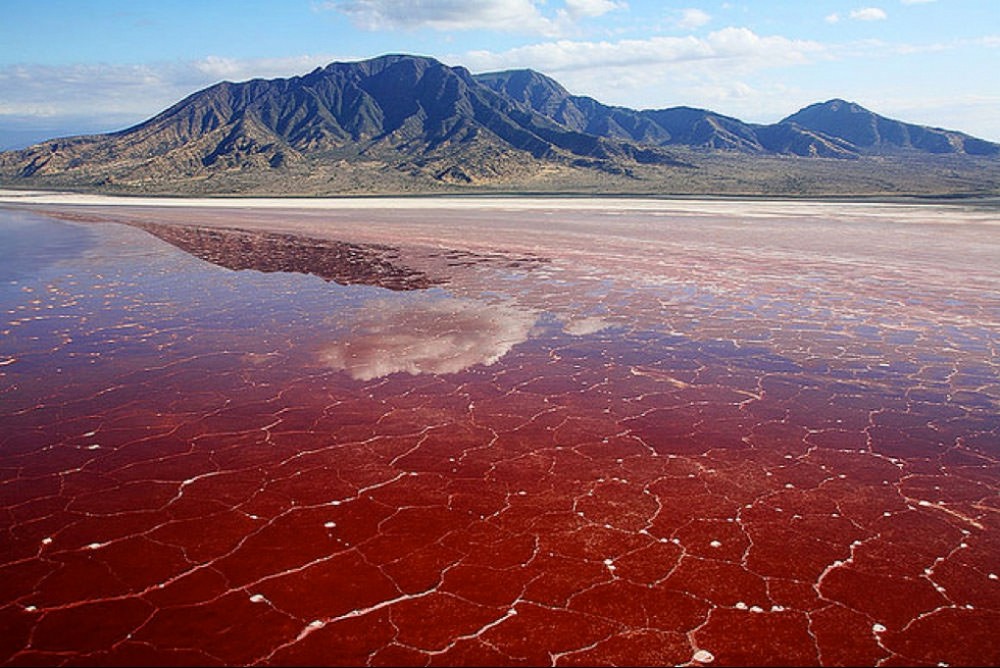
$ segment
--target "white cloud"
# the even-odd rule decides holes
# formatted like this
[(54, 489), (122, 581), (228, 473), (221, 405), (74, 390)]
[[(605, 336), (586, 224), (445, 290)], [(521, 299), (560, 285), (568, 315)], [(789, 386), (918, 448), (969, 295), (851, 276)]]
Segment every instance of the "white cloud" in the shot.
[(888, 18), (887, 13), (880, 8), (874, 7), (869, 7), (852, 10), (849, 14), (849, 18), (854, 20), (867, 21), (884, 20)]
[[(884, 10), (874, 7), (862, 8), (853, 10), (848, 14), (847, 18), (859, 21), (868, 21), (885, 20), (889, 17)], [(834, 12), (823, 18), (825, 22), (831, 24), (837, 24), (844, 18), (838, 13)], [(925, 0), (910, 0), (913, 1), (927, 1)]]
[(612, 0), (566, 0), (565, 5), (565, 12), (570, 18), (587, 17), (594, 17), (601, 16), (612, 11), (626, 8), (625, 3)]
[(673, 22), (677, 27), (686, 30), (692, 30), (705, 25), (711, 21), (711, 15), (697, 8), (687, 8), (676, 11), (676, 16)]
[[(319, 7), (336, 11), (348, 16), (355, 25), (367, 31), (429, 29), (443, 31), (485, 30), (544, 35), (551, 37), (568, 33), (581, 20), (602, 16), (612, 11), (627, 8), (625, 0), (565, 0), (562, 6), (550, 7), (545, 0), (326, 0)], [(549, 9), (549, 14), (544, 13), (542, 9)]]
[[(588, 76), (614, 68), (628, 69), (638, 66), (675, 68), (701, 61), (710, 61), (714, 67), (740, 71), (805, 62), (824, 53), (827, 48), (817, 42), (790, 39), (779, 36), (761, 36), (746, 28), (729, 27), (709, 34), (705, 37), (686, 36), (682, 37), (659, 36), (641, 40), (599, 41), (559, 40), (518, 47), (503, 52), (475, 51), (452, 58), (476, 71), (528, 67), (547, 73), (588, 71)], [(636, 72), (641, 77), (649, 76), (650, 70)], [(624, 73), (614, 72), (615, 77)]]
[[(323, 4), (325, 8), (336, 10), (350, 17), (355, 24), (365, 30), (409, 29), (428, 28), (439, 30), (460, 30), (485, 29), (547, 34), (558, 33), (555, 23), (540, 12), (537, 0), (332, 0)], [(574, 5), (579, 11), (596, 10), (600, 2), (579, 0)]]
[(400, 372), (415, 374), (433, 374), (454, 373), (477, 364), (492, 365), (517, 345), (527, 339), (537, 319), (537, 315), (503, 304), (491, 304), (463, 298), (444, 298), (436, 301), (378, 300), (367, 303), (351, 315), (351, 331), (341, 340), (327, 347), (322, 354), (323, 361), (333, 368), (344, 371), (357, 380), (369, 380)]

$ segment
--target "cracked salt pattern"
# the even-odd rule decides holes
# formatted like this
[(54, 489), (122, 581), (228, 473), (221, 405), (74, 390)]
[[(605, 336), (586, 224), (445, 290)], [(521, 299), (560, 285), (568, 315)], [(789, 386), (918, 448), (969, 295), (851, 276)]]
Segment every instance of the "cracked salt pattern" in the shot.
[[(61, 209), (58, 214), (146, 226), (169, 221), (171, 238), (191, 244), (188, 222), (214, 243), (210, 265), (131, 226), (48, 222), (23, 208), (0, 209), (0, 233), (23, 234), (0, 287), (0, 616), (3, 664), (700, 665), (995, 665), (1000, 663), (1000, 465), (1000, 244), (994, 224), (959, 207), (809, 207), (743, 216), (661, 206), (613, 217), (591, 209), (493, 210), (481, 221), (468, 211), (226, 213), (132, 207)], [(220, 257), (246, 247), (203, 230), (271, 224), (286, 264), (309, 274), (310, 255), (295, 256), (294, 233), (334, 240), (391, 253), (395, 279), (387, 291), (353, 256), (350, 287), (302, 274), (230, 270), (254, 266), (252, 257)], [(46, 241), (32, 250), (23, 230)]]

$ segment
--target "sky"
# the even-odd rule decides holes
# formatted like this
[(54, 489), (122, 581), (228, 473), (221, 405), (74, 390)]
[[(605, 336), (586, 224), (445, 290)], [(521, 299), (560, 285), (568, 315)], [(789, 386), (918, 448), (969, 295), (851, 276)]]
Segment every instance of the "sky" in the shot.
[(1000, 0), (659, 0), (0, 0), (0, 149), (19, 147), (58, 136), (119, 130), (146, 119), (188, 95), (217, 82), (301, 75), (335, 61), (357, 61), (393, 52), (423, 55), (479, 72), (530, 67), (557, 80), (573, 94), (590, 96), (604, 103), (640, 109), (695, 106), (756, 123), (773, 123), (812, 103), (843, 97), (890, 118), (957, 130), (1000, 143)]

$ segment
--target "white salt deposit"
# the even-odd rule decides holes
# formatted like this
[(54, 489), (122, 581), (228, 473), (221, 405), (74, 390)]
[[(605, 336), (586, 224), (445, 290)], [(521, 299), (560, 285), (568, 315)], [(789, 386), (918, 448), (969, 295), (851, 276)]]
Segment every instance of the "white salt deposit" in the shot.
[(692, 660), (701, 663), (712, 663), (715, 659), (714, 655), (710, 652), (703, 649), (699, 649), (693, 654)]

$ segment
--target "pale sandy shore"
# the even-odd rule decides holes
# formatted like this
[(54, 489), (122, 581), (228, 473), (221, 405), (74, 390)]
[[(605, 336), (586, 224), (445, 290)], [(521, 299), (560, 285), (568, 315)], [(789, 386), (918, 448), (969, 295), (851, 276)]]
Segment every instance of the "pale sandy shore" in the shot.
[(237, 210), (365, 211), (425, 211), (429, 210), (468, 211), (574, 211), (601, 212), (612, 215), (634, 212), (650, 215), (680, 215), (738, 216), (743, 218), (772, 217), (820, 217), (826, 219), (866, 219), (905, 223), (959, 224), (966, 223), (1000, 225), (1000, 209), (996, 206), (969, 206), (961, 202), (891, 203), (841, 200), (687, 199), (599, 196), (538, 197), (534, 196), (450, 196), (314, 198), (248, 197), (213, 198), (109, 196), (45, 191), (20, 191), (0, 189), (0, 204), (33, 204), (50, 206), (149, 207)]

